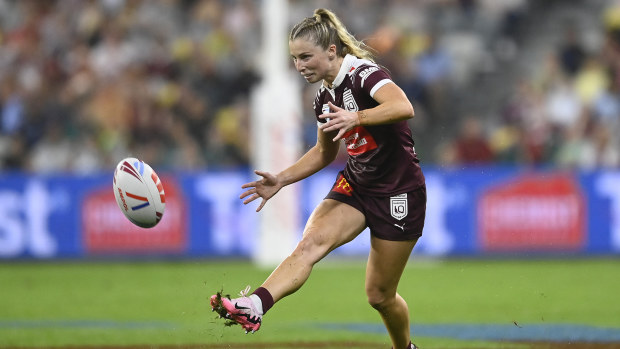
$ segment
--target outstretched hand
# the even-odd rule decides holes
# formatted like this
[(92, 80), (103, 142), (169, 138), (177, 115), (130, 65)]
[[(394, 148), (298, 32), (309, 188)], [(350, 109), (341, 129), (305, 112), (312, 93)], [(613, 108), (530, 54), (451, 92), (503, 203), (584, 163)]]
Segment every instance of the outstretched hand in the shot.
[(256, 210), (256, 212), (260, 211), (267, 201), (277, 193), (283, 186), (278, 181), (276, 176), (268, 172), (256, 171), (254, 172), (263, 178), (259, 180), (244, 184), (241, 188), (244, 189), (248, 189), (240, 195), (240, 199), (246, 198), (242, 203), (247, 204), (259, 198), (263, 198), (259, 206)]
[(337, 106), (330, 102), (328, 102), (331, 112), (320, 115), (319, 118), (325, 119), (329, 120), (325, 123), (320, 125), (319, 128), (325, 132), (328, 132), (338, 130), (337, 136), (333, 139), (334, 142), (342, 138), (345, 132), (350, 130), (359, 125), (359, 120), (356, 112), (351, 112)]

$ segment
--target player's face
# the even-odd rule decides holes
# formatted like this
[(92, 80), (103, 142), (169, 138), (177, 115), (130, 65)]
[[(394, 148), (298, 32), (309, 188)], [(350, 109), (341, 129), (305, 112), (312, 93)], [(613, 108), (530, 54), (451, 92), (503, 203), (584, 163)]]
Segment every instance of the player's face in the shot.
[[(318, 82), (324, 79), (331, 83), (335, 77), (333, 73), (334, 68), (332, 63), (335, 59), (329, 57), (334, 57), (335, 53), (316, 45), (314, 43), (303, 38), (298, 38), (289, 42), (290, 53), (297, 71), (305, 78), (307, 82), (312, 83)], [(335, 70), (337, 74), (338, 69)]]

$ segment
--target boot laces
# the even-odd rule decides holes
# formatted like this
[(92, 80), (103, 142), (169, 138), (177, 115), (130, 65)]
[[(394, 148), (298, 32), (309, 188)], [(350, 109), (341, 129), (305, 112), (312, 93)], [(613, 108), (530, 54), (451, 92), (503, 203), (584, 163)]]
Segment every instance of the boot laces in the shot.
[(240, 297), (247, 297), (251, 289), (251, 286), (249, 285), (247, 286), (246, 287), (246, 288), (239, 292)]

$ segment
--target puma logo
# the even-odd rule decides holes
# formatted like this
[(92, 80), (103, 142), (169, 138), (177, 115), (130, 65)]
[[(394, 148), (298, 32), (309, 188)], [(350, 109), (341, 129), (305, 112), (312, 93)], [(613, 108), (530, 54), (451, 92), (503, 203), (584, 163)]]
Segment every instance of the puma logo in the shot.
[(404, 232), (404, 227), (406, 223), (403, 223), (402, 226), (395, 223), (394, 222), (394, 226), (398, 227), (399, 228)]

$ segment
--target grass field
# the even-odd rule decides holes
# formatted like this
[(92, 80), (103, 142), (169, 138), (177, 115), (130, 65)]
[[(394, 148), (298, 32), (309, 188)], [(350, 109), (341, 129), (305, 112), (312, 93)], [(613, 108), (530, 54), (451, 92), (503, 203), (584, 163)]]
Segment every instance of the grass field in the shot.
[[(297, 293), (279, 302), (264, 319), (261, 331), (246, 336), (239, 326), (227, 327), (209, 310), (208, 297), (220, 288), (233, 295), (249, 284), (256, 288), (272, 271), (257, 269), (247, 262), (210, 260), (180, 262), (0, 263), (0, 347), (117, 347), (124, 346), (145, 347), (264, 348), (305, 347), (390, 348), (389, 342), (378, 315), (367, 303), (364, 291), (364, 261), (329, 259), (318, 264), (306, 285)], [(528, 340), (574, 343), (584, 338), (591, 342), (605, 343), (606, 348), (620, 347), (620, 259), (524, 260), (429, 260), (412, 258), (405, 272), (399, 291), (409, 303), (415, 342), (422, 348), (529, 348)]]

